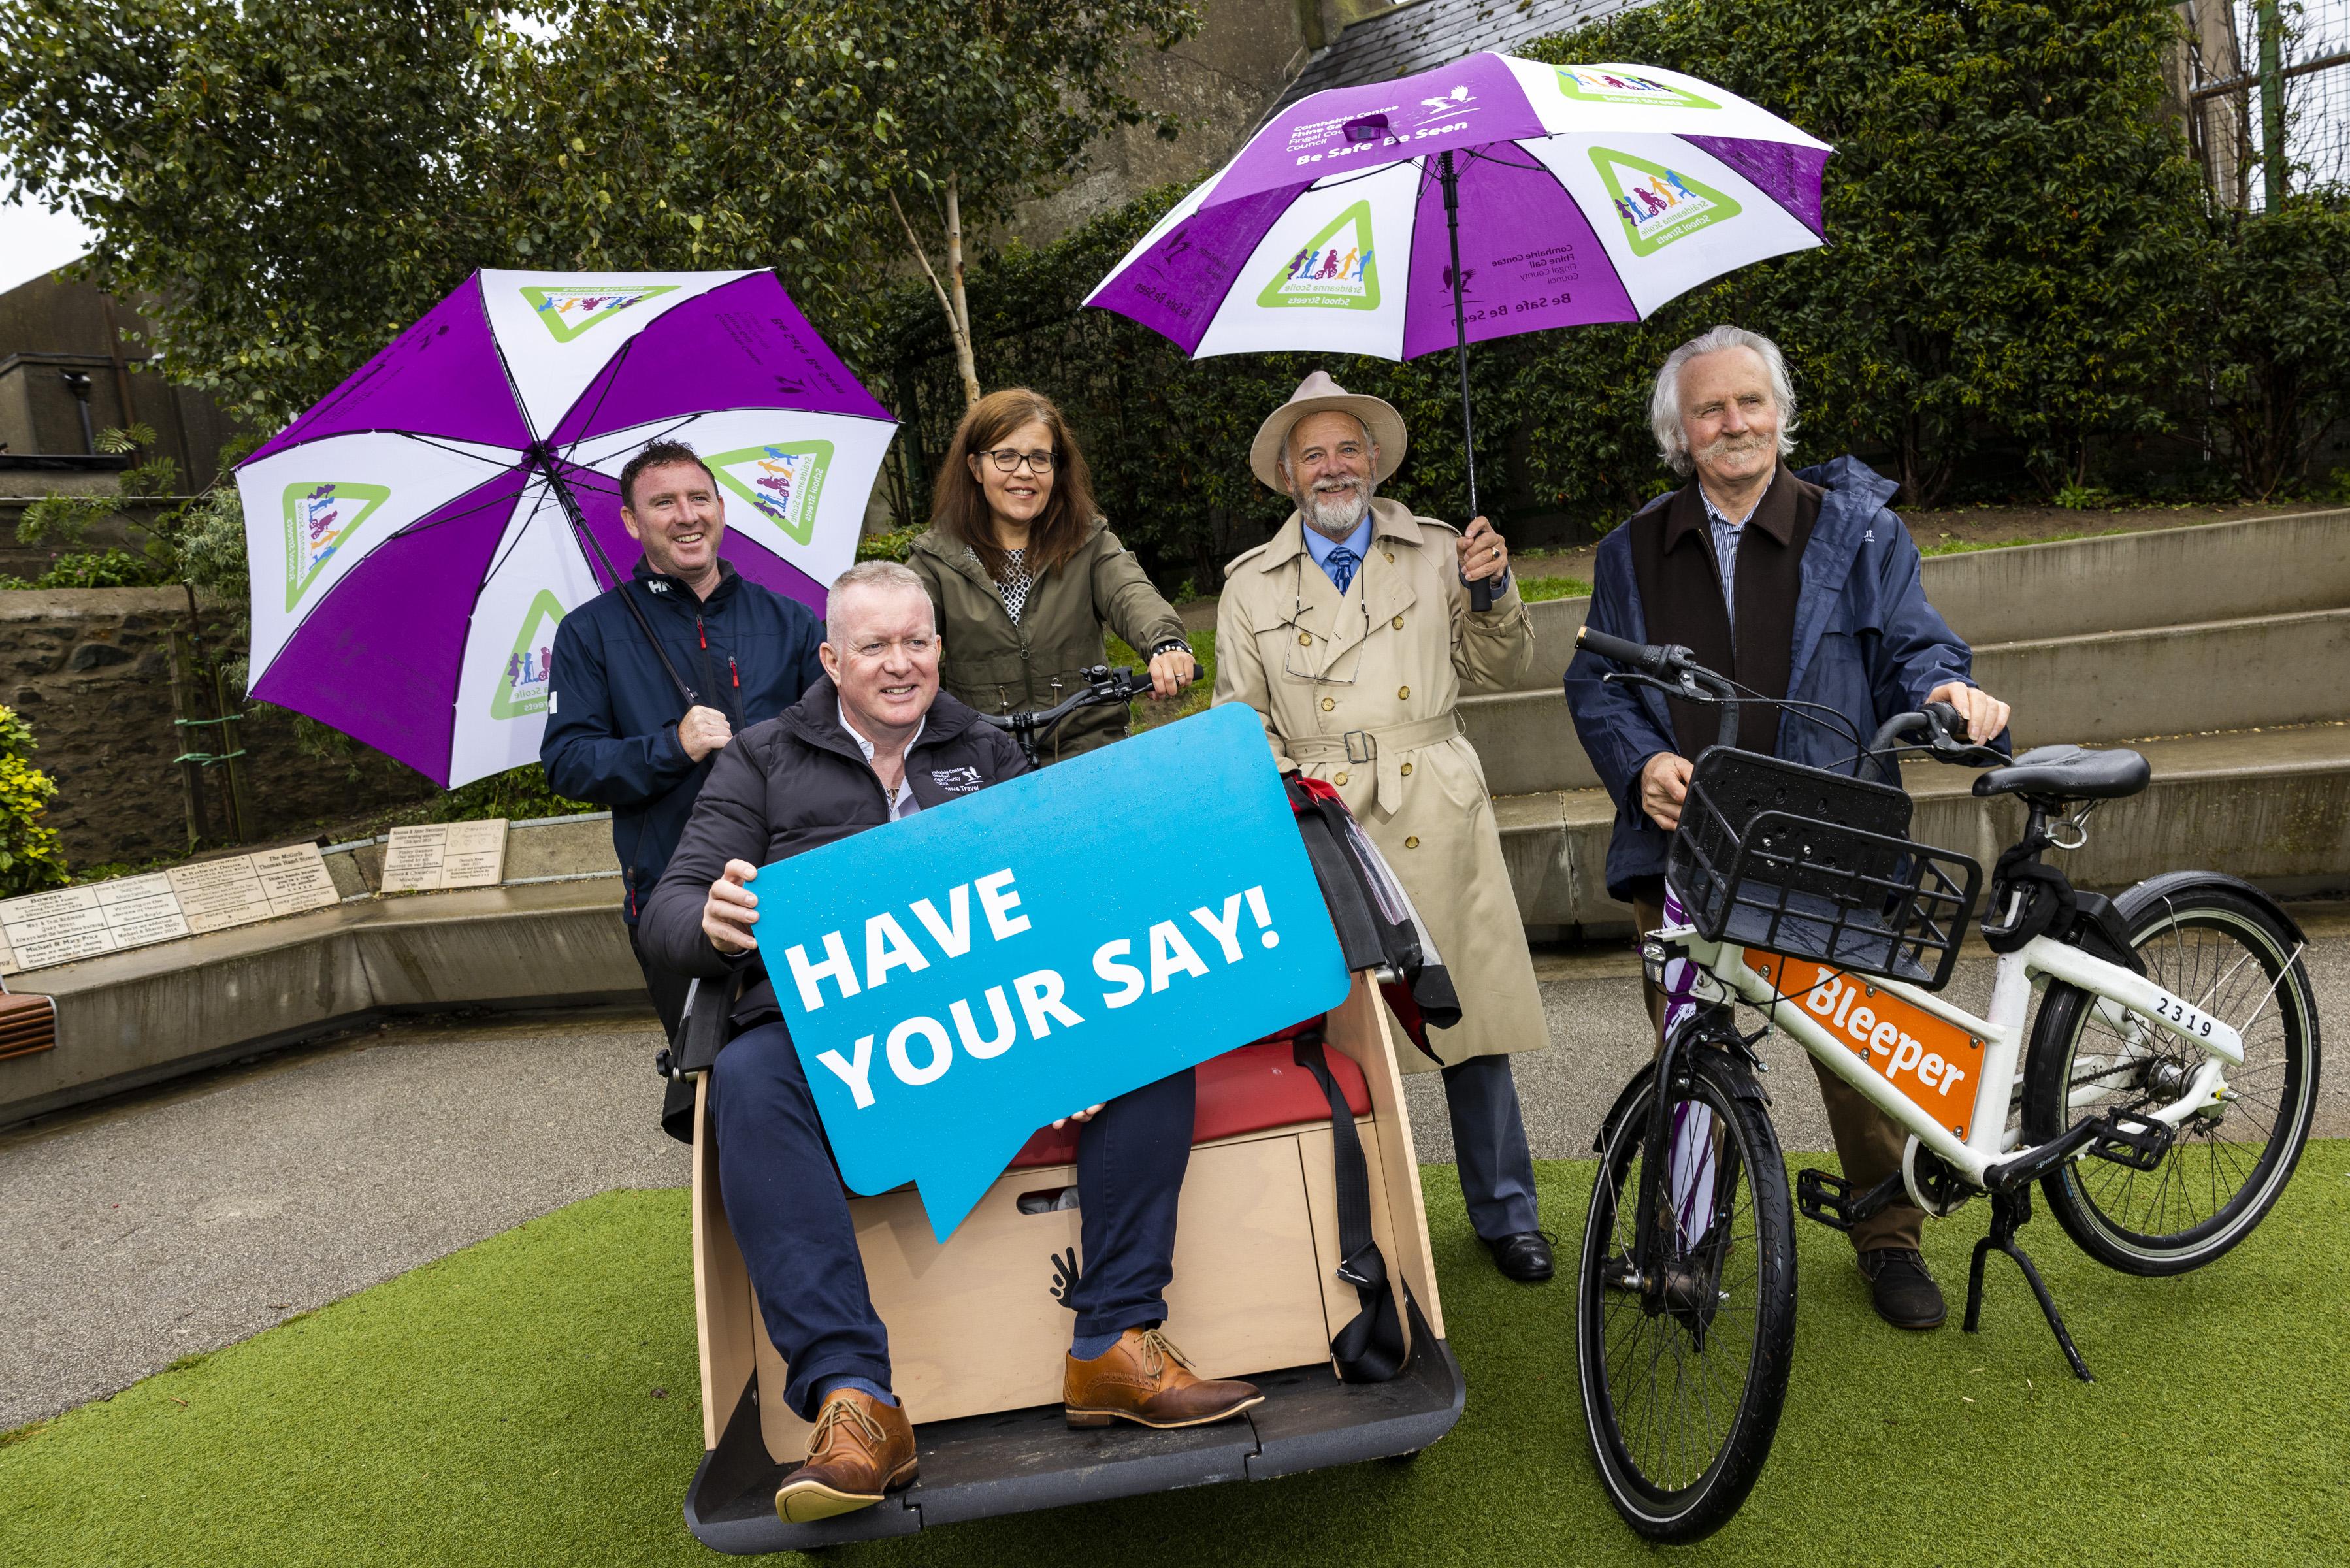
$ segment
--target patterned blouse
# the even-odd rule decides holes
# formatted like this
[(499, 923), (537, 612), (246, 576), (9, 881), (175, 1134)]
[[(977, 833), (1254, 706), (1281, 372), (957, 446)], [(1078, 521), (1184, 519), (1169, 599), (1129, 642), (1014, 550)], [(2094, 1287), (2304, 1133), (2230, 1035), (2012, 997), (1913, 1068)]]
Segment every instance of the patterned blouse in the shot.
[(1015, 626), (1019, 623), (1034, 578), (1024, 564), (1024, 548), (1006, 551), (1003, 576), (997, 579), (996, 586), (1003, 599), (1010, 620)]

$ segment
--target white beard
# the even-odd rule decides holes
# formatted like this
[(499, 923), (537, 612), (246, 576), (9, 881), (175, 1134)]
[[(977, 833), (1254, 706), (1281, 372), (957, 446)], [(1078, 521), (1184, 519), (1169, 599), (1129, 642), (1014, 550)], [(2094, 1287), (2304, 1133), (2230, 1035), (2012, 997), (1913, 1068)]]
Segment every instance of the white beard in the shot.
[(1305, 524), (1326, 537), (1343, 541), (1356, 531), (1376, 492), (1376, 483), (1367, 477), (1356, 482), (1355, 489), (1329, 492), (1293, 489), (1292, 493)]

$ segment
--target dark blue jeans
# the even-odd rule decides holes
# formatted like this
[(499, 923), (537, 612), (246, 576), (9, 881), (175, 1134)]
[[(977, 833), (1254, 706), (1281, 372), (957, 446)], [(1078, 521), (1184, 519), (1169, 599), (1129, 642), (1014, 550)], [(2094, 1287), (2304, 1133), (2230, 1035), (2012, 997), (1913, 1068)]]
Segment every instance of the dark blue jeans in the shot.
[[(803, 1071), (785, 1025), (780, 1021), (748, 1030), (718, 1057), (712, 1087), (721, 1184), (728, 1219), (758, 1297), (768, 1333), (791, 1372), (785, 1402), (804, 1418), (813, 1418), (819, 1382), (852, 1376), (891, 1386), (887, 1331), (872, 1307), (847, 1201)], [(1078, 1164), (1082, 1278), (1071, 1294), (1078, 1334), (1103, 1334), (1164, 1320), (1180, 1187), (1188, 1164), (1195, 1103), (1194, 1075), (1187, 1070), (1110, 1101), (1080, 1133)], [(1039, 1258), (1038, 1291), (1048, 1287), (1047, 1260)]]

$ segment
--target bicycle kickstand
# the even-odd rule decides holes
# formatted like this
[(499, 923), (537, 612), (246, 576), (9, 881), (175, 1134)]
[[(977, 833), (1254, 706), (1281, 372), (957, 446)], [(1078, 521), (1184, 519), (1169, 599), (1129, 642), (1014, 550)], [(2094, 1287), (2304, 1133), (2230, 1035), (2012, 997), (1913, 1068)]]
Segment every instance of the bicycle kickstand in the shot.
[(2034, 1264), (2015, 1240), (2016, 1231), (2031, 1218), (2030, 1186), (2026, 1184), (2008, 1192), (1991, 1194), (1992, 1220), (1990, 1233), (1977, 1241), (1973, 1251), (1963, 1329), (1970, 1334), (1979, 1332), (1988, 1253), (1995, 1249), (2014, 1260), (2032, 1289), (2047, 1322), (2077, 1378), (2085, 1383), (2095, 1380), (2074, 1344), (2060, 1313)]

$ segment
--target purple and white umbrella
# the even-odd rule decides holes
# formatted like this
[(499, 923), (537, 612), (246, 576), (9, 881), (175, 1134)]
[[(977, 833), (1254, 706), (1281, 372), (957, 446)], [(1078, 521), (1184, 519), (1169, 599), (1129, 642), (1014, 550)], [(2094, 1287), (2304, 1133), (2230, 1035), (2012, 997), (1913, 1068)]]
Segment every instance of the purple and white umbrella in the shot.
[(1281, 111), (1227, 166), (1173, 208), (1086, 300), (1150, 327), (1196, 357), (1263, 350), (1323, 349), (1409, 360), (1456, 342), (1442, 163), (1449, 153), (1457, 171), (1461, 289), (1470, 341), (1554, 327), (1640, 319), (1685, 290), (1744, 264), (1822, 244), (1820, 178), (1831, 149), (1784, 120), (1699, 79), (1649, 67), (1556, 66), (1483, 52), (1440, 68), (1386, 83), (1318, 92)]
[(726, 514), (725, 556), (744, 576), (822, 610), (826, 586), (852, 562), (868, 498), (896, 424), (801, 316), (773, 272), (559, 274), (484, 270), (473, 275), (328, 397), (238, 466), (252, 586), (251, 690), (255, 697), (309, 714), (450, 786), (536, 760), (547, 707), (555, 626), (639, 556), (621, 520), (617, 476), (629, 457), (655, 438), (686, 441), (716, 473)]
[(1740, 265), (1823, 244), (1820, 179), (1831, 149), (1784, 120), (1700, 79), (1646, 66), (1553, 65), (1480, 52), (1440, 68), (1385, 83), (1319, 91), (1282, 110), (1225, 168), (1174, 206), (1085, 301), (1147, 325), (1196, 358), (1250, 351), (1334, 351), (1406, 359), (1457, 346), (1467, 343), (1555, 327), (1642, 319), (1672, 297)]

